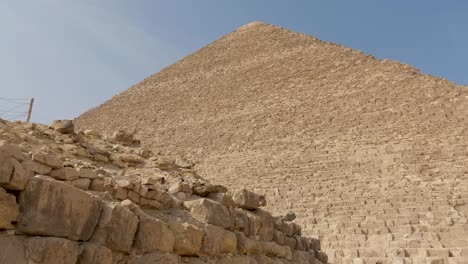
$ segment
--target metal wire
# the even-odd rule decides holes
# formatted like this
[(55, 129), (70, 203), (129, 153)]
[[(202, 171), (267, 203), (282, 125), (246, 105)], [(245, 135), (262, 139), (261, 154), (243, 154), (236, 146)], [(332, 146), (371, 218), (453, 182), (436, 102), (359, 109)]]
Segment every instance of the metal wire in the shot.
[(26, 117), (29, 103), (28, 101), (31, 99), (17, 98), (8, 98), (0, 97), (0, 118), (11, 121), (15, 120), (21, 117)]

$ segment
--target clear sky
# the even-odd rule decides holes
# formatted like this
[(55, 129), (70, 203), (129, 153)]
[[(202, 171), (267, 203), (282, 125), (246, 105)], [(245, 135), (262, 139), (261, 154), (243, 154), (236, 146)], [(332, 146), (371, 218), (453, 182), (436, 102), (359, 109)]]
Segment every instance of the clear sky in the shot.
[[(32, 122), (47, 123), (54, 119), (72, 119), (89, 108), (101, 103), (146, 77), (156, 72), (240, 26), (253, 21), (261, 21), (277, 25), (360, 50), (380, 58), (389, 58), (413, 65), (425, 73), (443, 77), (460, 84), (468, 84), (468, 1), (458, 0), (437, 1), (433, 0), (408, 1), (358, 0), (327, 1), (321, 0), (288, 1), (270, 0), (166, 0), (0, 0), (0, 98), (36, 98)], [(10, 109), (9, 102), (0, 99), (0, 110)], [(25, 104), (14, 111), (19, 113), (26, 110)]]

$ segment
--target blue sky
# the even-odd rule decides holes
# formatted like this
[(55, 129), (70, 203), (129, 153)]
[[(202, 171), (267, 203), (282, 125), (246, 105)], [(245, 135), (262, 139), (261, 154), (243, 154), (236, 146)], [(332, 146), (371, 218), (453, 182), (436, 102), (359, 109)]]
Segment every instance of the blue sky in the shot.
[[(468, 1), (410, 1), (396, 0), (316, 1), (236, 0), (230, 1), (208, 0), (139, 0), (0, 0), (0, 98), (37, 98), (32, 120), (41, 123), (49, 123), (54, 119), (71, 119), (88, 109), (101, 103), (146, 77), (156, 72), (242, 25), (254, 21), (261, 21), (277, 25), (360, 50), (380, 58), (389, 58), (416, 66), (423, 72), (442, 77), (460, 84), (468, 84)], [(8, 102), (0, 100), (0, 110), (9, 109)]]

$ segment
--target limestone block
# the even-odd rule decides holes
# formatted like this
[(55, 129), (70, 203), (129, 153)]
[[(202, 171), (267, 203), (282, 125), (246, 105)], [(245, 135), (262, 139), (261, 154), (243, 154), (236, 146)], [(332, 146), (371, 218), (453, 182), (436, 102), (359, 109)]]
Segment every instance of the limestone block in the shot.
[(26, 257), (25, 251), (24, 238), (19, 236), (9, 235), (0, 235), (0, 263), (4, 263), (7, 264), (11, 263), (18, 264), (28, 264)]
[(166, 253), (152, 252), (154, 253), (149, 253), (142, 256), (134, 257), (130, 259), (125, 263), (130, 264), (157, 264), (161, 263), (168, 264), (178, 264), (182, 263), (180, 260), (180, 256), (179, 256), (175, 254)]
[(0, 230), (3, 229), (13, 229), (14, 227), (13, 223), (17, 220), (19, 212), (19, 207), (17, 203), (16, 202), (16, 197), (13, 195), (8, 193), (2, 188), (0, 188)]
[(202, 222), (219, 226), (224, 228), (229, 229), (233, 228), (234, 223), (229, 211), (228, 208), (219, 203), (205, 198), (203, 198), (196, 200), (185, 203), (189, 203), (190, 211), (193, 217)]
[(277, 244), (281, 245), (284, 245), (285, 236), (284, 235), (281, 231), (275, 230), (273, 232), (273, 242), (274, 240)]
[(117, 186), (116, 187), (113, 191), (113, 192), (112, 196), (116, 199), (123, 200), (127, 199), (128, 195), (128, 189), (122, 188), (124, 187)]
[(11, 190), (18, 190), (20, 191), (25, 189), (28, 182), (30, 178), (34, 176), (34, 172), (24, 169), (20, 162), (14, 159), (12, 159), (14, 170), (11, 178), (9, 183), (4, 185), (5, 188)]
[(8, 184), (9, 183), (13, 173), (14, 165), (13, 158), (6, 154), (8, 153), (0, 152), (0, 185)]
[(249, 255), (259, 253), (261, 252), (261, 245), (256, 241), (247, 237), (246, 237), (244, 233), (236, 232), (237, 240), (237, 251), (242, 254), (246, 254)]
[(134, 202), (138, 204), (140, 204), (140, 197), (138, 193), (131, 190), (129, 191), (128, 192), (128, 199), (129, 199)]
[(74, 131), (74, 125), (72, 120), (54, 120), (49, 127), (60, 133), (65, 134), (73, 133)]
[(197, 195), (201, 197), (206, 197), (208, 194), (213, 193), (217, 193), (222, 192), (220, 193), (225, 193), (227, 192), (227, 188), (223, 186), (219, 185), (215, 185), (203, 182), (197, 181), (195, 183), (194, 181), (192, 188), (193, 194)]
[(30, 160), (25, 160), (21, 163), (24, 169), (32, 171), (38, 173), (36, 174), (40, 174), (45, 175), (50, 173), (52, 169), (52, 168), (48, 166), (43, 164), (36, 161)]
[(192, 188), (190, 184), (185, 182), (180, 181), (176, 183), (172, 185), (171, 185), (168, 191), (170, 192), (168, 193), (174, 194), (180, 192), (188, 193), (191, 194), (192, 192)]
[(323, 252), (315, 252), (315, 258), (322, 262), (323, 263), (328, 263), (328, 256)]
[(205, 229), (205, 233), (202, 242), (202, 246), (200, 251), (202, 254), (206, 254), (212, 256), (219, 254), (221, 250), (221, 246), (223, 242), (224, 236), (224, 229), (221, 227), (213, 225), (208, 224)]
[(258, 209), (260, 206), (264, 206), (266, 205), (266, 201), (264, 196), (259, 195), (249, 191), (245, 189), (240, 189), (242, 190), (233, 191), (229, 193), (232, 199), (237, 207), (245, 209), (250, 210)]
[(26, 159), (26, 156), (17, 145), (11, 144), (4, 140), (0, 140), (0, 153), (2, 153), (6, 155), (7, 156), (12, 157), (20, 162)]
[(104, 184), (105, 184), (104, 180), (100, 178), (95, 178), (97, 179), (92, 179), (91, 182), (90, 186), (90, 190), (100, 192), (104, 192), (105, 190)]
[(85, 178), (94, 179), (98, 177), (98, 173), (95, 171), (91, 169), (85, 168), (80, 168), (79, 167), (78, 172), (80, 178)]
[(62, 238), (50, 237), (33, 237), (28, 239), (26, 243), (28, 258), (34, 262), (32, 263), (43, 264), (55, 264), (72, 263), (76, 263), (80, 252), (80, 248), (77, 242)]
[(237, 237), (235, 233), (227, 230), (224, 230), (223, 239), (221, 245), (221, 253), (235, 253), (237, 249)]
[(172, 199), (169, 194), (165, 192), (162, 190), (155, 189), (155, 190), (148, 191), (146, 195), (144, 197), (147, 199), (151, 200), (155, 200), (159, 202), (161, 207), (161, 208), (158, 209), (166, 209), (171, 208), (173, 203)]
[(261, 244), (263, 254), (265, 254), (268, 256), (274, 257), (278, 257), (290, 260), (292, 259), (292, 252), (290, 248), (286, 246), (282, 246), (277, 244), (274, 242), (270, 241), (268, 242), (262, 241)]
[(233, 207), (235, 206), (234, 202), (231, 197), (225, 193), (211, 193), (206, 197), (217, 202), (225, 206), (229, 207)]
[(73, 180), (72, 180), (68, 183), (71, 185), (79, 189), (85, 190), (89, 190), (90, 184), (91, 184), (91, 180), (87, 178), (78, 178)]
[(158, 219), (149, 216), (143, 213), (138, 214), (139, 219), (139, 223), (137, 231), (135, 238), (135, 246), (140, 252), (145, 253), (158, 250), (162, 252), (173, 252), (175, 240), (174, 236), (165, 223)]
[(252, 257), (243, 255), (233, 255), (231, 259), (232, 262), (227, 262), (230, 264), (258, 264), (256, 260)]
[(292, 252), (292, 261), (293, 263), (302, 264), (308, 264), (309, 255), (308, 252), (304, 251), (294, 250)]
[(49, 167), (56, 169), (63, 167), (63, 165), (62, 161), (55, 156), (56, 155), (41, 153), (36, 153), (32, 155), (32, 160), (36, 161)]
[(112, 264), (112, 251), (109, 249), (103, 246), (91, 243), (84, 243), (81, 247), (82, 252), (78, 258), (78, 260), (77, 264)]
[(260, 226), (257, 234), (258, 234), (260, 240), (270, 241), (273, 239), (274, 221), (274, 220), (270, 213), (266, 211), (259, 209), (252, 211), (255, 215), (259, 217), (260, 222)]
[(24, 192), (22, 192), (19, 199), (21, 214), (19, 221), (16, 227), (17, 231), (31, 235), (37, 235), (63, 237), (73, 240), (78, 240), (85, 241), (90, 238), (99, 218), (101, 206), (101, 201), (95, 196), (66, 184), (45, 176), (37, 176), (30, 179)]
[(75, 179), (79, 177), (79, 174), (77, 170), (73, 168), (69, 167), (62, 167), (64, 168), (55, 169), (50, 172), (49, 175), (50, 176), (56, 179), (65, 181), (69, 181)]
[(103, 245), (112, 250), (125, 252), (129, 252), (138, 227), (138, 217), (127, 208), (119, 204), (103, 204), (100, 218), (93, 235), (90, 241)]
[(193, 225), (186, 223), (169, 223), (169, 229), (174, 233), (175, 241), (174, 252), (179, 255), (192, 256), (196, 256), (199, 252), (201, 247), (204, 234), (204, 231), (197, 227)]

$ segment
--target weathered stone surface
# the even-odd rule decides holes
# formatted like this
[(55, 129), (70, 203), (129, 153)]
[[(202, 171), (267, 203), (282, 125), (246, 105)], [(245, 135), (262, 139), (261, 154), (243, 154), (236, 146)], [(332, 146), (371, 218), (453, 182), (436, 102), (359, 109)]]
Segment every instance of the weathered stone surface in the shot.
[(270, 241), (271, 242), (266, 242), (264, 241), (261, 243), (262, 253), (267, 255), (267, 256), (283, 258), (289, 260), (293, 259), (292, 258), (292, 252), (290, 248), (286, 246), (282, 246)]
[(221, 244), (221, 250), (220, 248), (221, 253), (235, 253), (237, 249), (237, 237), (235, 233), (230, 231), (224, 230), (223, 238)]
[(71, 180), (69, 183), (73, 186), (79, 189), (85, 190), (89, 190), (90, 185), (91, 181), (90, 179), (86, 178), (78, 178)]
[(119, 204), (103, 204), (100, 218), (93, 235), (90, 241), (104, 245), (110, 249), (113, 250), (125, 252), (129, 252), (133, 242), (138, 225), (138, 217), (125, 207)]
[(206, 255), (214, 256), (220, 253), (224, 237), (224, 232), (225, 230), (221, 227), (213, 225), (208, 224), (205, 229), (205, 233), (203, 238), (201, 250), (200, 252), (203, 254), (208, 254)]
[(266, 205), (266, 201), (264, 196), (259, 195), (249, 191), (245, 189), (229, 192), (236, 206), (237, 206), (244, 209), (252, 210), (257, 209), (261, 206), (265, 206)]
[(26, 257), (25, 251), (24, 238), (19, 236), (11, 235), (0, 235), (0, 263), (5, 264), (28, 264)]
[(190, 210), (193, 217), (202, 222), (219, 226), (229, 229), (233, 227), (233, 219), (230, 214), (230, 211), (223, 205), (211, 200), (204, 198), (196, 200), (185, 203), (189, 203)]
[(274, 220), (270, 213), (260, 209), (256, 210), (252, 212), (259, 217), (260, 221), (260, 227), (258, 231), (258, 234), (261, 240), (269, 241), (273, 239), (274, 221)]
[(135, 238), (135, 247), (139, 249), (141, 252), (145, 253), (158, 250), (162, 252), (172, 252), (174, 248), (174, 244), (175, 240), (174, 236), (164, 222), (158, 219), (149, 216), (143, 213), (138, 214), (139, 219), (139, 223), (137, 232)]
[(126, 262), (129, 264), (180, 264), (180, 256), (176, 255), (177, 254), (163, 253), (155, 252), (153, 253), (146, 254), (140, 257), (135, 257)]
[(35, 172), (39, 174), (45, 175), (50, 173), (52, 169), (52, 168), (46, 165), (40, 163), (36, 161), (30, 160), (25, 160), (21, 163), (25, 170), (26, 169)]
[(27, 170), (25, 170), (21, 164), (17, 160), (13, 159), (13, 163), (14, 169), (12, 176), (9, 183), (2, 186), (6, 188), (6, 189), (13, 190), (24, 190), (30, 178), (34, 176), (34, 172)]
[(236, 205), (235, 204), (230, 195), (229, 195), (225, 193), (209, 193), (207, 197), (208, 198), (217, 202), (223, 205), (228, 207), (232, 207)]
[(193, 225), (186, 223), (169, 223), (169, 229), (173, 232), (175, 239), (174, 252), (179, 255), (190, 256), (194, 256), (198, 254), (202, 245), (202, 241), (204, 234), (203, 230)]
[(209, 193), (223, 193), (227, 192), (227, 188), (223, 186), (219, 185), (215, 185), (203, 182), (197, 181), (193, 183), (192, 190), (194, 194), (202, 197), (206, 197)]
[(72, 120), (55, 120), (51, 123), (50, 127), (60, 133), (66, 134), (73, 133), (74, 131), (74, 125)]
[(69, 181), (75, 179), (79, 177), (78, 171), (76, 169), (68, 167), (62, 167), (64, 168), (55, 169), (50, 172), (49, 175), (50, 176), (56, 179), (65, 181)]
[(19, 161), (23, 161), (26, 157), (26, 156), (18, 146), (14, 144), (12, 144), (4, 140), (0, 140), (0, 153), (3, 153)]
[(41, 153), (34, 153), (31, 159), (52, 168), (57, 169), (62, 167), (63, 165), (62, 161), (55, 156), (56, 155)]
[(7, 184), (9, 183), (13, 172), (14, 165), (13, 161), (14, 159), (6, 153), (2, 152), (0, 152), (0, 185)]
[(304, 264), (308, 264), (309, 254), (308, 252), (296, 250), (293, 250), (292, 253), (292, 261), (293, 263)]
[(62, 238), (46, 237), (35, 237), (27, 239), (27, 254), (29, 259), (38, 264), (57, 264), (72, 263), (76, 263), (79, 255), (80, 251), (79, 245), (75, 242), (67, 239)]
[(30, 179), (25, 191), (20, 196), (19, 202), (22, 214), (16, 227), (19, 232), (31, 235), (38, 235), (64, 237), (74, 240), (81, 240), (85, 241), (89, 239), (95, 227), (100, 215), (101, 203), (97, 198), (83, 191), (66, 184), (44, 176), (37, 176)]
[(13, 229), (14, 227), (13, 223), (17, 220), (19, 212), (19, 207), (17, 203), (16, 202), (16, 197), (13, 195), (8, 193), (2, 188), (0, 188), (0, 230), (3, 229)]
[(261, 251), (261, 247), (258, 243), (258, 242), (245, 236), (245, 234), (244, 233), (236, 232), (237, 240), (237, 251), (242, 254), (249, 254), (247, 255), (255, 254)]
[(79, 257), (78, 260), (77, 264), (112, 264), (112, 251), (109, 249), (103, 246), (91, 243), (83, 243), (85, 244), (81, 245), (82, 252)]
[(94, 179), (98, 177), (98, 173), (95, 171), (91, 169), (84, 168), (80, 168), (79, 167), (78, 172), (80, 178), (85, 178)]

